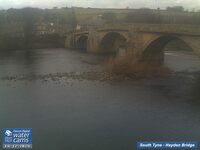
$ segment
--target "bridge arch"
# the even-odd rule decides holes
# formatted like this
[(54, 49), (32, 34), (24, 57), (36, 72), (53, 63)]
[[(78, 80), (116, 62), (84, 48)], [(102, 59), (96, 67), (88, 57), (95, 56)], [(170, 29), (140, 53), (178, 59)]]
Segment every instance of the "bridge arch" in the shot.
[(161, 35), (157, 37), (156, 37), (149, 41), (145, 45), (143, 49), (142, 58), (141, 60), (145, 62), (156, 64), (163, 64), (164, 60), (164, 49), (168, 43), (173, 42), (171, 41), (177, 40), (181, 41), (184, 45), (186, 47), (192, 51), (196, 52), (196, 50), (194, 49), (192, 44), (183, 38), (178, 36), (170, 35)]
[(126, 45), (127, 37), (123, 34), (118, 32), (112, 31), (110, 32), (108, 32), (101, 38), (99, 48), (100, 46), (100, 51), (103, 53), (115, 53), (119, 52), (120, 48), (121, 49), (125, 50), (126, 49)]
[(76, 41), (76, 48), (77, 48), (83, 51), (87, 51), (87, 46), (88, 48), (87, 44), (88, 46), (88, 36), (87, 35), (83, 35), (79, 37), (78, 38)]

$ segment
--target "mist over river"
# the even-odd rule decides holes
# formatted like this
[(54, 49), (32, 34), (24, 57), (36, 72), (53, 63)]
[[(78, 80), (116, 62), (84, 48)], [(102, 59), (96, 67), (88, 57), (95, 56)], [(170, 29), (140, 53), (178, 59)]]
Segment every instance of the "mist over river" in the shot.
[(106, 57), (74, 51), (67, 49), (36, 49), (27, 51), (17, 50), (16, 51), (0, 53), (0, 129), (5, 128), (33, 128), (33, 150), (132, 150), (136, 149), (136, 141), (200, 141), (200, 59), (189, 52), (166, 52), (165, 57), (165, 64), (175, 71), (169, 76), (162, 78), (116, 81), (107, 81), (80, 79), (62, 75), (69, 74), (78, 74), (90, 71), (102, 71)]

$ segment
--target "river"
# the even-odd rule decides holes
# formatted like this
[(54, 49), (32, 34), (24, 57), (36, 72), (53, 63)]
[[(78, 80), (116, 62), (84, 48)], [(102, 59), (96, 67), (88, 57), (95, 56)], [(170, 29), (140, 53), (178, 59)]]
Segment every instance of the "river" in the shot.
[[(117, 81), (106, 81), (75, 79), (45, 79), (45, 77), (61, 73), (73, 72), (78, 73), (90, 71), (98, 71), (103, 69), (104, 56), (100, 56), (63, 49), (39, 49), (27, 51), (15, 51), (7, 53), (0, 53), (0, 129), (5, 128), (33, 128), (33, 150), (132, 150), (136, 149), (136, 141), (200, 141), (199, 131), (200, 127), (200, 59), (190, 53), (172, 52), (166, 52), (166, 56), (165, 63), (176, 72), (171, 75), (164, 78)], [(39, 78), (26, 78), (20, 79), (21, 76), (36, 76)]]

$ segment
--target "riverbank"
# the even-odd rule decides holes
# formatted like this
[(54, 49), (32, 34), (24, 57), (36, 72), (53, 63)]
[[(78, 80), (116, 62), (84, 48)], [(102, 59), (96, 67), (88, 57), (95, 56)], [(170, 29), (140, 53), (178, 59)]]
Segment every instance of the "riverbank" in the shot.
[(45, 35), (37, 36), (33, 36), (30, 38), (28, 40), (22, 37), (6, 37), (0, 38), (0, 50), (2, 51), (6, 51), (23, 50), (33, 49), (48, 48), (64, 48), (64, 45), (65, 37), (60, 37), (60, 36), (56, 34), (51, 34), (53, 35)]

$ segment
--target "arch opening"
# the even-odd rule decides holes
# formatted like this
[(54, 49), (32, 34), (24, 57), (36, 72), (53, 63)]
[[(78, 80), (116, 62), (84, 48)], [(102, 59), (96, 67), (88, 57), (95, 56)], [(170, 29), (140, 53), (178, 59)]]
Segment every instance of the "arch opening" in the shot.
[(186, 51), (192, 53), (193, 53), (193, 49), (190, 46), (190, 45), (180, 38), (175, 36), (162, 36), (154, 40), (150, 43), (148, 45), (144, 50), (142, 57), (142, 61), (145, 62), (158, 65), (161, 65), (165, 63), (166, 55), (167, 54), (170, 52), (174, 54), (176, 52), (181, 52)]
[(117, 54), (121, 55), (126, 52), (126, 43), (127, 39), (121, 34), (116, 32), (110, 32), (106, 34), (102, 39), (100, 43), (100, 49), (102, 53), (108, 53)]
[(81, 50), (85, 52), (87, 51), (88, 38), (89, 37), (84, 35), (80, 37), (79, 37), (76, 43), (76, 47)]

